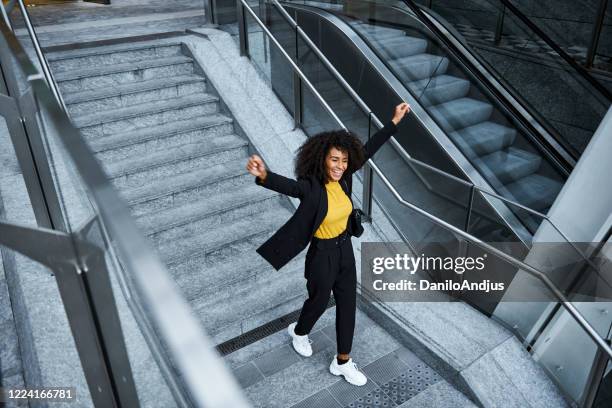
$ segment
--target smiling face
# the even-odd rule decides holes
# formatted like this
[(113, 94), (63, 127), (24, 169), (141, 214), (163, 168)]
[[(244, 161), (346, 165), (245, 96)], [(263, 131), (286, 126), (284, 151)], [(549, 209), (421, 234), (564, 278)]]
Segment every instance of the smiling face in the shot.
[(348, 166), (348, 153), (340, 150), (332, 146), (328, 152), (325, 160), (326, 174), (329, 181), (339, 181), (346, 170)]

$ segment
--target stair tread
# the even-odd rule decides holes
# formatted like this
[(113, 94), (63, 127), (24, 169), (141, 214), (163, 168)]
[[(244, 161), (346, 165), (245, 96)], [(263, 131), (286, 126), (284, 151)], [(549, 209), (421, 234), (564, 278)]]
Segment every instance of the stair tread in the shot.
[(163, 124), (139, 129), (134, 131), (122, 133), (118, 133), (99, 138), (94, 138), (88, 141), (90, 148), (96, 153), (113, 149), (127, 146), (144, 141), (156, 139), (192, 130), (200, 129), (233, 122), (232, 118), (221, 114), (211, 114), (201, 117), (195, 118), (191, 120), (175, 121)]
[(195, 157), (203, 156), (230, 149), (248, 145), (248, 142), (242, 138), (234, 134), (230, 134), (213, 138), (203, 143), (192, 143), (174, 147), (175, 148), (150, 153), (143, 157), (139, 152), (137, 157), (128, 157), (125, 159), (111, 163), (105, 166), (106, 173), (111, 178), (132, 173), (164, 164), (186, 160)]
[(266, 230), (274, 229), (279, 226), (282, 218), (288, 219), (290, 215), (289, 211), (280, 205), (272, 209), (262, 213), (251, 216), (235, 221), (228, 225), (220, 225), (204, 232), (200, 235), (189, 236), (184, 238), (164, 243), (158, 247), (159, 252), (164, 260), (170, 264), (177, 262), (183, 259), (201, 254), (230, 244), (231, 243)]
[(294, 304), (293, 309), (298, 309), (306, 295), (305, 285), (302, 277), (303, 263), (297, 263), (279, 273), (270, 266), (268, 270), (263, 271), (262, 274), (268, 274), (252, 280), (237, 291), (227, 290), (219, 290), (213, 295), (193, 300), (192, 304), (197, 314), (205, 320), (207, 328), (213, 332), (219, 332), (231, 324), (250, 319), (258, 315), (267, 315), (262, 323), (271, 321), (283, 315), (288, 311), (276, 311), (286, 304)]
[(200, 82), (205, 82), (205, 78), (198, 75), (182, 75), (178, 76), (165, 78), (157, 78), (130, 83), (120, 84), (113, 87), (108, 87), (82, 90), (82, 91), (64, 93), (64, 102), (68, 105), (92, 101), (100, 99), (158, 89), (185, 84)]
[(183, 41), (176, 39), (172, 39), (168, 42), (162, 42), (158, 39), (149, 41), (135, 42), (99, 46), (61, 51), (56, 51), (45, 54), (49, 63), (66, 59), (72, 59), (81, 57), (96, 56), (104, 54), (108, 54), (117, 52), (134, 51), (144, 49), (165, 47), (172, 46), (180, 46)]
[(89, 68), (82, 68), (57, 72), (55, 75), (55, 79), (58, 83), (67, 81), (80, 79), (95, 76), (100, 76), (123, 72), (127, 72), (131, 71), (164, 66), (193, 62), (193, 61), (190, 57), (179, 55), (180, 56), (162, 58), (146, 59), (128, 63), (103, 65)]
[[(486, 121), (450, 133), (451, 138), (458, 142), (464, 151), (469, 157), (473, 157), (484, 154), (491, 153), (509, 146), (514, 142), (516, 135), (516, 130), (490, 121)], [(470, 149), (471, 153), (467, 151), (466, 147)]]
[(231, 162), (224, 164), (220, 164), (199, 170), (167, 177), (160, 180), (155, 183), (133, 188), (127, 189), (121, 192), (123, 196), (132, 206), (146, 200), (178, 192), (200, 185), (210, 184), (218, 181), (222, 177), (235, 177), (247, 173), (243, 163)]
[[(258, 280), (261, 273), (269, 272), (272, 267), (264, 258), (255, 253), (256, 248), (268, 239), (274, 231), (267, 230), (250, 240), (248, 246), (237, 251), (232, 247), (232, 259), (228, 262), (226, 258), (210, 263), (201, 263), (196, 267), (190, 269), (189, 273), (185, 273), (185, 268), (181, 265), (177, 268), (169, 268), (176, 282), (183, 292), (188, 301), (202, 298), (229, 286), (236, 286), (253, 279)], [(293, 264), (300, 263), (303, 267), (303, 258), (299, 256), (289, 262), (285, 268), (291, 269)]]
[(145, 214), (138, 218), (138, 223), (148, 235), (177, 225), (181, 225), (198, 218), (204, 218), (218, 212), (231, 208), (267, 199), (279, 195), (279, 193), (254, 185), (241, 186), (210, 197), (204, 202), (189, 203), (173, 207), (148, 214)]
[(88, 115), (78, 116), (73, 119), (76, 126), (80, 128), (98, 125), (104, 123), (112, 122), (128, 118), (159, 112), (187, 107), (207, 103), (218, 102), (218, 98), (210, 94), (204, 93), (200, 94), (188, 95), (175, 98), (149, 102), (140, 104), (97, 112)]

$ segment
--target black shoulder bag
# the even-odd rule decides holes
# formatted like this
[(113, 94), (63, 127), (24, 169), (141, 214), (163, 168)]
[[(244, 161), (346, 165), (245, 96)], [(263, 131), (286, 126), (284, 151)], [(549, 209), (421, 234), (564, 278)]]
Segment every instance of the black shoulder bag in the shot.
[[(356, 208), (358, 209), (353, 209), (352, 213), (349, 216), (348, 224), (347, 229), (349, 234), (356, 237), (360, 237), (363, 233), (364, 229), (362, 225), (362, 217), (365, 213), (360, 209)], [(348, 191), (348, 186), (345, 180), (343, 180), (347, 189)]]

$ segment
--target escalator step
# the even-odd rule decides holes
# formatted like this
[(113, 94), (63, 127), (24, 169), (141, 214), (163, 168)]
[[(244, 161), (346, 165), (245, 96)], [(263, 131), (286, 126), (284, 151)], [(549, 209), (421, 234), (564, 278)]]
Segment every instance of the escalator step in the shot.
[(405, 36), (406, 33), (402, 30), (398, 29), (380, 26), (371, 25), (360, 22), (352, 24), (353, 28), (364, 35), (369, 38), (373, 38), (381, 39), (399, 37)]
[(421, 80), (406, 84), (414, 93), (424, 106), (427, 106), (444, 103), (453, 100), (461, 98), (468, 94), (470, 87), (469, 81), (457, 77), (446, 75), (440, 75), (435, 77)]
[(383, 39), (371, 37), (370, 41), (377, 51), (379, 51), (385, 59), (389, 59), (391, 60), (410, 56), (424, 53), (426, 52), (428, 43), (425, 39), (407, 36), (400, 37), (381, 38)]
[(429, 112), (443, 129), (448, 132), (474, 125), (482, 122), (487, 121), (493, 111), (493, 107), (490, 104), (470, 98), (461, 98), (438, 105), (429, 108)]
[(551, 206), (562, 187), (562, 183), (540, 174), (532, 174), (505, 186), (518, 202), (537, 211), (541, 211)]
[(396, 74), (403, 80), (409, 82), (433, 77), (445, 73), (448, 67), (449, 62), (447, 58), (441, 56), (429, 54), (419, 54), (417, 55), (396, 59), (389, 61), (390, 66), (394, 69)]
[(505, 148), (513, 144), (516, 137), (516, 130), (490, 121), (486, 121), (454, 132), (449, 133), (449, 135), (468, 158), (473, 158), (477, 156), (488, 154)]
[(536, 172), (541, 164), (541, 157), (537, 155), (521, 149), (511, 147), (506, 150), (501, 150), (482, 157), (476, 160), (478, 166), (484, 166), (494, 174), (500, 182), (505, 184), (511, 182), (521, 179)]

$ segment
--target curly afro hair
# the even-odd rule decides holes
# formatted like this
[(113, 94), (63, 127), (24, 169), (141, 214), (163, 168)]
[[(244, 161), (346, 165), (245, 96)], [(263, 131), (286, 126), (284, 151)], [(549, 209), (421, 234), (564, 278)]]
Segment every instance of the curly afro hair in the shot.
[(298, 149), (297, 156), (295, 160), (295, 173), (297, 178), (304, 178), (310, 176), (314, 176), (324, 185), (327, 181), (327, 175), (325, 165), (325, 159), (330, 149), (334, 147), (348, 155), (348, 164), (346, 172), (351, 174), (360, 168), (365, 160), (365, 150), (362, 143), (355, 134), (349, 131), (341, 130), (333, 131), (323, 132), (311, 137)]

